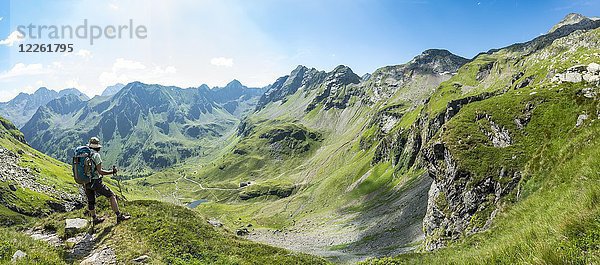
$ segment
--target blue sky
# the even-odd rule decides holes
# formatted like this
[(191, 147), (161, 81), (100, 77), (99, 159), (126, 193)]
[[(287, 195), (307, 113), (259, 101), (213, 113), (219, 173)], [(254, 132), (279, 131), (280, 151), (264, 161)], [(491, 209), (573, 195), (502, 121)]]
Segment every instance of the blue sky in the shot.
[[(114, 1), (68, 0), (46, 1), (0, 1), (0, 101), (9, 100), (20, 92), (32, 92), (42, 85), (57, 90), (69, 87), (76, 87), (91, 96), (101, 93), (106, 86), (119, 82), (138, 81), (185, 87), (196, 87), (203, 83), (213, 86), (222, 86), (234, 78), (249, 86), (263, 86), (273, 82), (277, 77), (287, 74), (299, 64), (328, 71), (340, 64), (349, 65), (359, 76), (383, 66), (404, 63), (428, 48), (443, 48), (469, 59), (483, 51), (529, 40), (546, 32), (567, 14), (573, 12), (589, 16), (600, 16), (600, 1), (581, 0), (561, 1), (481, 0), (475, 1), (391, 0), (374, 1), (358, 0), (252, 0), (168, 1), (150, 0)], [(19, 25), (82, 25), (84, 18), (91, 24), (100, 26), (128, 24), (131, 18), (135, 25), (144, 25), (149, 30), (147, 39), (99, 39), (91, 46), (88, 40), (56, 39), (20, 39), (9, 45), (10, 36)], [(18, 45), (29, 43), (74, 43), (74, 53), (18, 53)]]

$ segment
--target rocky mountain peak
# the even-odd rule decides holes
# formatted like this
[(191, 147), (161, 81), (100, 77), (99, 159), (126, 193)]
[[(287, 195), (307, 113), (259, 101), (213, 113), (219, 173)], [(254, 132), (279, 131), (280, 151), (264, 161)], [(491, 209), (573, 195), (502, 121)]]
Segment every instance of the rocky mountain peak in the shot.
[(226, 87), (235, 88), (239, 88), (244, 87), (241, 82), (236, 79), (235, 79), (231, 81), (226, 85)]
[(551, 33), (564, 26), (569, 25), (573, 25), (584, 22), (591, 22), (591, 19), (588, 18), (580, 14), (575, 13), (571, 13), (567, 15), (560, 21), (560, 22), (553, 26), (549, 32), (547, 33)]
[(413, 68), (430, 71), (434, 73), (440, 73), (438, 74), (456, 72), (460, 67), (469, 61), (468, 59), (458, 56), (454, 54), (447, 50), (441, 49), (428, 49), (423, 52), (415, 57), (409, 62), (410, 68)]
[(117, 83), (117, 84), (110, 86), (106, 87), (104, 91), (102, 92), (101, 96), (111, 96), (119, 92), (125, 85), (121, 83)]
[(22, 126), (32, 117), (39, 107), (46, 105), (51, 100), (69, 95), (74, 95), (78, 97), (82, 100), (90, 100), (87, 96), (75, 88), (64, 89), (59, 92), (44, 87), (40, 87), (33, 94), (21, 93), (11, 100), (4, 103), (0, 103), (0, 114), (13, 122), (19, 128)]
[(89, 100), (89, 97), (77, 89), (75, 88), (67, 88), (58, 92), (58, 97), (62, 97), (72, 95), (77, 97), (82, 100)]
[(345, 85), (353, 83), (355, 84), (360, 83), (361, 79), (359, 76), (354, 73), (350, 67), (343, 65), (339, 65), (331, 72), (329, 74), (327, 78), (327, 81), (332, 81), (336, 83), (338, 85)]
[(315, 68), (309, 68), (299, 64), (289, 75), (283, 76), (277, 79), (273, 84), (269, 86), (267, 91), (261, 97), (257, 105), (257, 110), (262, 108), (268, 103), (284, 99), (287, 96), (296, 93), (297, 90), (301, 88), (310, 89), (314, 88), (322, 82), (327, 74), (323, 71), (316, 70)]
[(201, 91), (206, 91), (210, 90), (210, 88), (207, 84), (203, 84), (201, 85), (197, 88)]

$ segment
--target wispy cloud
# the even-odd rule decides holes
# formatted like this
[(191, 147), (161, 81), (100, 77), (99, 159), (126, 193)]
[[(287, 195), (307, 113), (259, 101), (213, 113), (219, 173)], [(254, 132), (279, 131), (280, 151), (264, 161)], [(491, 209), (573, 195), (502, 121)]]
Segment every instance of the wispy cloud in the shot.
[(6, 39), (2, 40), (0, 40), (0, 45), (13, 46), (14, 43), (22, 41), (24, 38), (24, 36), (17, 31), (13, 31)]
[(119, 58), (114, 62), (110, 72), (102, 72), (98, 78), (103, 85), (112, 85), (116, 83), (128, 83), (133, 81), (152, 82), (159, 82), (164, 77), (173, 75), (177, 73), (177, 69), (173, 66), (158, 66), (156, 65), (148, 67), (142, 63), (137, 61)]
[(216, 58), (212, 58), (210, 62), (213, 65), (220, 67), (232, 67), (234, 63), (233, 62), (233, 58), (217, 57)]
[(114, 64), (113, 65), (113, 72), (118, 72), (122, 70), (135, 70), (144, 69), (147, 67), (142, 63), (137, 61), (129, 60), (122, 58), (117, 58)]
[(0, 73), (0, 80), (4, 80), (20, 76), (35, 75), (44, 74), (49, 72), (49, 70), (44, 68), (42, 64), (32, 64), (16, 63), (10, 70)]
[(91, 51), (85, 49), (81, 49), (76, 53), (75, 54), (75, 55), (83, 58), (88, 58), (92, 56), (92, 55)]

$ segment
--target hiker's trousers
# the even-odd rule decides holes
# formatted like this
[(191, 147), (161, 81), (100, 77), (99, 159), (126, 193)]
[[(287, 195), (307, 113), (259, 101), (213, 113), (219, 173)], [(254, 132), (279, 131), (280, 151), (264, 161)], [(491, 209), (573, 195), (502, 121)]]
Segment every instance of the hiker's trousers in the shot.
[(93, 179), (91, 182), (84, 185), (86, 197), (87, 197), (88, 206), (88, 210), (95, 210), (96, 198), (97, 195), (102, 195), (108, 198), (114, 196), (114, 193), (103, 183), (101, 178), (99, 179)]

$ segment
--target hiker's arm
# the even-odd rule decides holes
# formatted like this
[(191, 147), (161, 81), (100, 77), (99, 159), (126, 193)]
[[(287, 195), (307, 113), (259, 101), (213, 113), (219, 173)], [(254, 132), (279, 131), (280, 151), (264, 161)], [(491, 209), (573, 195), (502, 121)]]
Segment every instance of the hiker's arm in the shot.
[(97, 172), (101, 175), (110, 175), (116, 173), (116, 168), (114, 168), (114, 170), (109, 171), (103, 170), (101, 166), (103, 164), (97, 164), (96, 167)]

